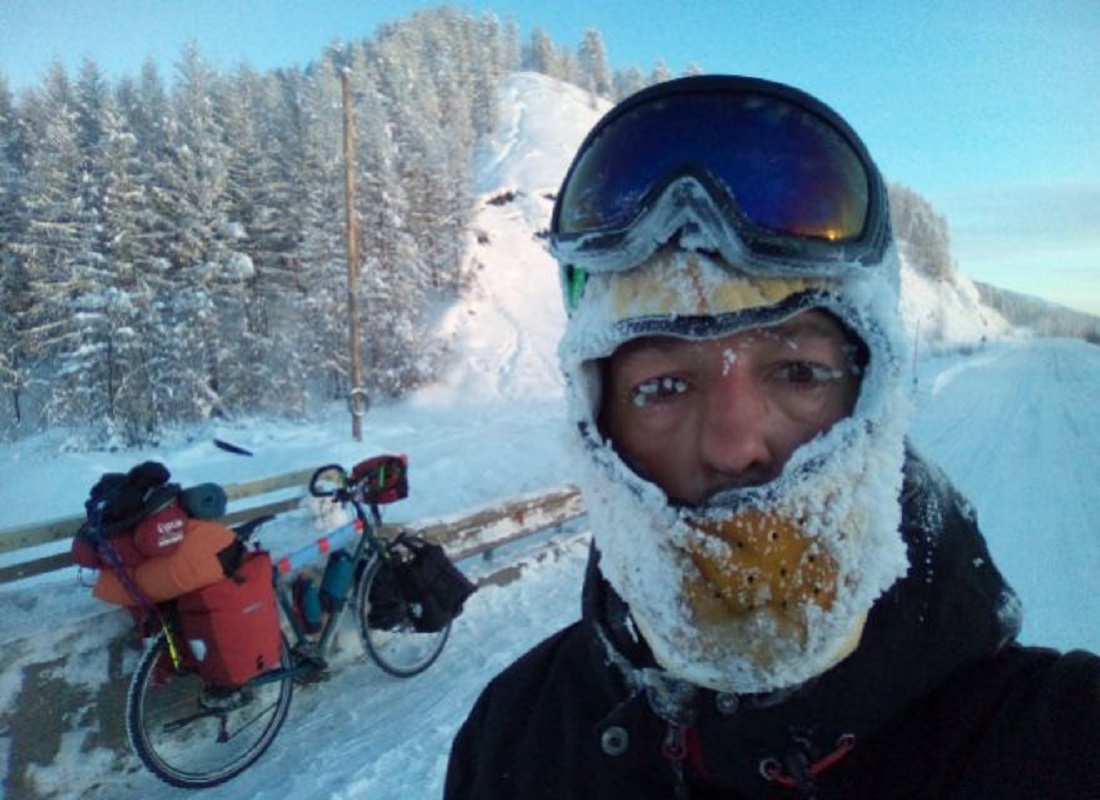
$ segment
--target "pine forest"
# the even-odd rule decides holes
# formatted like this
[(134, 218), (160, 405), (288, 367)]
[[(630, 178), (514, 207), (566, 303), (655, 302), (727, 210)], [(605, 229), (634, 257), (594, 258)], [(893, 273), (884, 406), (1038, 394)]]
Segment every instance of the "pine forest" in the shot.
[[(372, 396), (398, 396), (430, 380), (445, 352), (427, 334), (432, 313), (464, 289), (463, 258), (472, 206), (471, 175), (475, 143), (493, 128), (495, 86), (505, 75), (530, 69), (575, 83), (611, 101), (672, 75), (660, 60), (649, 71), (610, 69), (599, 32), (590, 29), (574, 50), (558, 46), (539, 28), (522, 41), (515, 24), (442, 7), (381, 27), (370, 39), (334, 43), (311, 64), (260, 73), (244, 64), (225, 74), (208, 65), (196, 44), (183, 48), (168, 79), (149, 58), (138, 75), (109, 82), (94, 61), (86, 60), (75, 76), (57, 62), (37, 85), (15, 97), (0, 74), (0, 437), (15, 438), (56, 427), (71, 428), (82, 447), (128, 447), (153, 444), (166, 428), (211, 419), (260, 414), (297, 418), (349, 393), (347, 260), (342, 76), (347, 74), (354, 118), (354, 191), (361, 279), (363, 388)], [(933, 215), (933, 232), (946, 254), (946, 227)]]

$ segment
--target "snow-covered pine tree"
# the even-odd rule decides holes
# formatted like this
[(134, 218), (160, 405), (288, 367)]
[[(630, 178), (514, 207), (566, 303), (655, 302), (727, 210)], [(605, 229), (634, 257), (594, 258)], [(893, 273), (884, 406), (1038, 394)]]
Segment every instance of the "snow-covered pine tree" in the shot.
[(167, 139), (167, 162), (162, 173), (165, 191), (174, 200), (176, 227), (167, 253), (172, 263), (170, 295), (160, 300), (165, 326), (172, 343), (174, 360), (165, 364), (170, 373), (172, 419), (190, 421), (228, 413), (222, 398), (223, 373), (233, 374), (236, 357), (231, 349), (239, 329), (242, 304), (239, 287), (249, 271), (247, 264), (235, 258), (231, 245), (240, 233), (227, 216), (227, 149), (216, 96), (220, 77), (206, 64), (193, 43), (186, 46), (177, 65), (177, 84), (172, 98), (173, 116)]
[(116, 92), (118, 111), (125, 119), (125, 133), (112, 141), (112, 161), (108, 187), (110, 218), (114, 233), (111, 240), (111, 258), (117, 284), (127, 292), (133, 313), (128, 368), (118, 393), (119, 435), (132, 444), (151, 442), (164, 425), (175, 421), (176, 393), (173, 381), (177, 375), (175, 336), (168, 322), (173, 313), (178, 271), (171, 260), (175, 235), (174, 196), (169, 175), (169, 136), (174, 128), (173, 110), (154, 61), (146, 60), (138, 81), (122, 80)]
[(0, 429), (12, 430), (22, 426), (24, 419), (24, 395), (29, 374), (29, 364), (23, 332), (23, 325), (32, 301), (24, 257), (17, 246), (24, 240), (26, 220), (24, 197), (27, 173), (26, 152), (27, 143), (22, 123), (6, 78), (0, 73), (0, 390), (4, 394), (0, 406)]
[[(5, 322), (0, 328), (0, 381), (11, 399), (9, 419), (22, 417), (21, 405), (45, 410), (51, 423), (111, 420), (102, 432), (126, 443), (153, 438), (164, 425), (241, 412), (301, 413), (310, 394), (342, 399), (347, 393), (345, 222), (339, 63), (327, 54), (305, 67), (262, 73), (244, 68), (220, 75), (191, 43), (182, 50), (170, 91), (149, 60), (138, 77), (108, 87), (94, 65), (86, 65), (74, 88), (59, 63), (18, 105), (0, 90), (0, 145), (19, 158), (0, 161), (2, 294)], [(357, 129), (356, 216), (360, 237), (367, 389), (399, 395), (435, 374), (428, 321), (462, 286), (474, 143), (494, 126), (494, 87), (521, 62), (516, 23), (440, 7), (382, 27), (371, 39), (334, 48), (351, 68)], [(580, 80), (579, 58), (537, 30), (523, 51), (524, 63), (559, 78)], [(41, 392), (41, 401), (24, 402), (28, 387)]]
[(522, 69), (529, 71), (533, 71), (553, 77), (563, 78), (562, 58), (549, 34), (541, 27), (535, 26), (530, 33), (528, 41), (522, 50)]
[(631, 66), (624, 70), (615, 71), (613, 81), (613, 101), (619, 101), (639, 91), (647, 86), (647, 81), (640, 69), (635, 66)]
[(578, 49), (577, 59), (581, 83), (594, 97), (609, 99), (612, 95), (612, 75), (607, 59), (605, 47), (600, 32), (593, 28), (587, 28)]
[(888, 186), (892, 226), (900, 247), (909, 255), (910, 261), (917, 270), (938, 281), (954, 281), (955, 265), (951, 256), (949, 231), (946, 218), (937, 213), (930, 203), (919, 194), (903, 185), (894, 183)]
[(430, 272), (419, 237), (431, 238), (430, 227), (433, 221), (427, 209), (434, 195), (433, 172), (438, 169), (442, 154), (427, 131), (438, 117), (437, 98), (423, 75), (418, 75), (410, 56), (418, 50), (413, 36), (409, 30), (394, 29), (374, 47), (361, 49), (359, 63), (353, 71), (358, 98), (357, 119), (372, 122), (358, 125), (356, 165), (357, 169), (357, 210), (360, 222), (360, 238), (364, 371), (369, 390), (395, 396), (424, 380), (416, 359), (407, 357), (421, 347), (426, 338), (422, 323)]
[(24, 197), (27, 225), (19, 249), (24, 256), (33, 301), (27, 311), (24, 330), (28, 351), (36, 363), (34, 378), (42, 382), (46, 391), (42, 413), (47, 424), (67, 424), (88, 419), (84, 401), (69, 404), (67, 400), (78, 395), (84, 377), (62, 367), (79, 351), (90, 321), (81, 307), (89, 290), (89, 259), (94, 255), (95, 221), (85, 204), (88, 194), (84, 185), (85, 169), (74, 89), (62, 65), (56, 61), (47, 72), (43, 88), (29, 96), (23, 108), (32, 148), (28, 154), (32, 168)]

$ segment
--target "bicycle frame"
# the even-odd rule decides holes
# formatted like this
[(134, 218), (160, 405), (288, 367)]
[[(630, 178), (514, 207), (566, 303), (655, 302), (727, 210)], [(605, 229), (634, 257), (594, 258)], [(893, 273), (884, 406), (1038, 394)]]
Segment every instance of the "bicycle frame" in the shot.
[[(388, 543), (374, 534), (381, 523), (381, 516), (376, 506), (369, 505), (369, 517), (362, 501), (349, 494), (341, 499), (351, 503), (357, 517), (324, 537), (326, 541), (342, 541), (351, 536), (358, 535), (350, 555), (354, 566), (356, 578), (348, 583), (341, 597), (331, 597), (332, 606), (320, 632), (319, 638), (314, 640), (301, 624), (288, 588), (280, 579), (280, 571), (277, 565), (273, 573), (273, 582), (282, 615), (289, 625), (294, 637), (291, 647), (292, 654), (306, 648), (310, 651), (309, 655), (322, 659), (321, 665), (311, 658), (297, 659), (289, 670), (295, 675), (314, 671), (323, 667), (323, 657), (327, 654), (358, 580), (378, 558), (383, 558)], [(284, 670), (276, 670), (260, 676), (255, 680), (276, 680)], [(335, 550), (328, 550), (330, 559)]]

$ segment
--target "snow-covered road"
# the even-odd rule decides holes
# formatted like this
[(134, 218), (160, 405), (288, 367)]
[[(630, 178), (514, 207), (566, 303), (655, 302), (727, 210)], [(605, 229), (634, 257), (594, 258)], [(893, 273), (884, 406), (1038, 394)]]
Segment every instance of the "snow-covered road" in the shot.
[(919, 409), (912, 435), (922, 450), (936, 459), (977, 507), (981, 524), (998, 564), (1022, 597), (1025, 610), (1024, 641), (1068, 648), (1085, 644), (1100, 650), (1100, 605), (1095, 590), (1100, 569), (1100, 348), (1080, 341), (1037, 340), (1022, 346), (996, 346), (965, 359), (933, 360), (921, 370)]

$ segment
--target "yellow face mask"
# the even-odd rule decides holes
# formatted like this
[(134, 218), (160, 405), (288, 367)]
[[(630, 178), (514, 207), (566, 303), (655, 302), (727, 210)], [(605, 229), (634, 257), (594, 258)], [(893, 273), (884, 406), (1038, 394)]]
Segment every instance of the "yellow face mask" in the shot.
[(686, 592), (697, 618), (705, 622), (767, 610), (778, 618), (793, 620), (792, 610), (812, 603), (825, 611), (830, 610), (835, 599), (838, 570), (835, 560), (812, 539), (802, 534), (797, 524), (774, 514), (748, 509), (723, 522), (701, 521), (692, 524), (702, 534), (697, 547), (688, 554), (698, 571), (698, 578), (686, 580)]
[[(812, 606), (826, 613), (831, 611), (838, 595), (839, 567), (835, 559), (815, 538), (808, 536), (797, 522), (774, 513), (749, 508), (725, 520), (694, 520), (688, 523), (698, 533), (687, 555), (697, 572), (684, 575), (684, 595), (690, 607), (695, 625), (703, 629), (717, 630), (732, 624), (746, 625), (754, 618), (768, 620), (780, 637), (804, 647), (808, 637), (806, 609)], [(760, 668), (767, 669), (775, 658), (767, 641), (759, 641), (748, 655)], [(847, 642), (836, 650), (837, 660), (847, 656), (858, 643), (864, 625), (861, 617), (853, 627)]]

